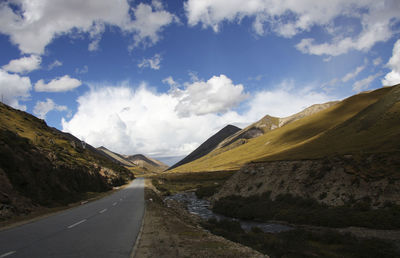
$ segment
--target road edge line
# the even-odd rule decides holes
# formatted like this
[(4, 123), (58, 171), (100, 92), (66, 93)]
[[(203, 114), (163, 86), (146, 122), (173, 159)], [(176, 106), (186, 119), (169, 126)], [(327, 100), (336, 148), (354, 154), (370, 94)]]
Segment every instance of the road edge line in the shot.
[[(147, 208), (147, 204), (144, 195), (144, 209), (142, 217), (142, 221), (140, 229), (135, 241), (135, 243), (131, 252), (130, 256), (128, 257), (133, 258), (134, 258), (138, 248), (141, 238), (144, 226), (145, 215), (146, 213)], [(145, 185), (143, 190), (145, 190), (146, 186)]]

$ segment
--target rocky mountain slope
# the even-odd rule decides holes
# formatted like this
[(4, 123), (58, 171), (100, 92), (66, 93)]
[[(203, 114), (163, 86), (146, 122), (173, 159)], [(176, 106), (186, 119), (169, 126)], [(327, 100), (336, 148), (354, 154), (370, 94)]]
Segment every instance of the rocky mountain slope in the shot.
[(74, 136), (61, 132), (54, 128), (48, 127), (45, 122), (27, 113), (19, 111), (1, 103), (0, 105), (0, 220), (6, 219), (15, 215), (28, 213), (40, 206), (52, 207), (65, 204), (79, 200), (88, 192), (100, 192), (108, 190), (115, 186), (121, 185), (134, 178), (133, 174), (128, 170), (114, 163), (91, 146), (82, 142)]
[(159, 173), (165, 171), (169, 166), (155, 159), (146, 156), (141, 154), (131, 155), (123, 155), (113, 152), (102, 146), (97, 149), (99, 150), (115, 162), (125, 167), (135, 173), (143, 174), (155, 172)]
[(209, 138), (202, 144), (187, 156), (183, 159), (169, 168), (168, 170), (171, 170), (178, 167), (196, 160), (206, 155), (210, 152), (228, 137), (240, 131), (241, 129), (235, 126), (231, 125), (228, 125)]

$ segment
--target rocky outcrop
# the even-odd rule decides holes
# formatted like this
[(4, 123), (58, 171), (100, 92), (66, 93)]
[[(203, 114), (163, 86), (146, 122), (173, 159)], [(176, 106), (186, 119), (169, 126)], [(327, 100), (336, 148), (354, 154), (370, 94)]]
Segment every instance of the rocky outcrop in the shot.
[(214, 201), (226, 196), (237, 195), (244, 197), (259, 195), (266, 192), (271, 192), (272, 199), (281, 194), (289, 194), (300, 197), (313, 199), (330, 206), (352, 205), (360, 204), (375, 208), (381, 207), (390, 203), (400, 205), (400, 157), (399, 153), (382, 154), (347, 155), (315, 160), (277, 161), (246, 165), (229, 179), (218, 193), (212, 197)]

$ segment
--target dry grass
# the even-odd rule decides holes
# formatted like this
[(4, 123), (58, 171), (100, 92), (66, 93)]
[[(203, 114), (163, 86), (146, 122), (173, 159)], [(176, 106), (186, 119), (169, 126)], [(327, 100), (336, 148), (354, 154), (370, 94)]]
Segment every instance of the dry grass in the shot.
[(250, 139), (247, 143), (222, 153), (211, 153), (195, 161), (176, 168), (171, 172), (183, 172), (229, 170), (236, 170), (246, 163), (253, 161), (304, 159), (312, 159), (340, 153), (345, 154), (355, 152), (376, 152), (399, 150), (399, 143), (393, 140), (398, 138), (400, 130), (399, 102), (395, 103), (382, 113), (367, 110), (376, 122), (369, 125), (368, 130), (359, 131), (360, 118), (356, 115), (382, 98), (385, 102), (390, 100), (385, 99), (395, 87), (400, 88), (400, 86), (382, 88), (369, 93), (363, 93), (350, 97), (327, 109), (274, 130), (254, 139)]

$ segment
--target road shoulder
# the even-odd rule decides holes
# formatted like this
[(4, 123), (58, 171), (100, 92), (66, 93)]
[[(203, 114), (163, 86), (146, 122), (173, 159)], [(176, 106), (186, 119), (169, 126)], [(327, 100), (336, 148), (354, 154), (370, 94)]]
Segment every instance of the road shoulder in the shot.
[(188, 212), (178, 205), (167, 207), (157, 193), (157, 191), (151, 184), (147, 178), (145, 187), (146, 215), (144, 218), (143, 227), (140, 239), (138, 239), (137, 248), (134, 257), (231, 257), (266, 257), (252, 249), (212, 234), (200, 227), (196, 221)]

